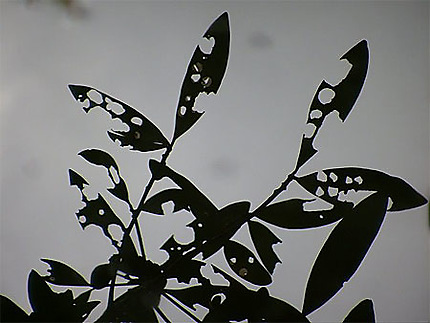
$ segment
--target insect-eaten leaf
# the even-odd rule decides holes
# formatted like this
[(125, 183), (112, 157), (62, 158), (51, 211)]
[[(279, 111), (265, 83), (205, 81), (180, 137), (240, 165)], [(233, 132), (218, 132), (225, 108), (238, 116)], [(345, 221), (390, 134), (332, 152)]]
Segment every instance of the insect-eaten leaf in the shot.
[(402, 179), (376, 170), (356, 167), (343, 167), (327, 169), (321, 171), (325, 174), (326, 180), (319, 180), (317, 172), (296, 178), (297, 182), (303, 187), (311, 193), (328, 202), (335, 205), (340, 203), (339, 198), (346, 195), (351, 191), (375, 191), (389, 196), (392, 200), (392, 204), (388, 211), (401, 211), (421, 206), (427, 203), (427, 200), (412, 187)]
[(173, 212), (177, 212), (181, 210), (185, 210), (190, 211), (189, 204), (186, 200), (186, 195), (182, 189), (173, 188), (171, 189), (167, 189), (157, 193), (152, 196), (146, 201), (142, 210), (150, 213), (160, 215), (164, 215), (164, 212), (162, 206), (164, 204), (171, 201), (174, 203), (174, 207)]
[(174, 136), (174, 140), (179, 137), (188, 130), (196, 123), (203, 113), (194, 110), (196, 99), (201, 93), (217, 93), (220, 86), (226, 70), (229, 52), (230, 42), (230, 34), (228, 14), (229, 13), (225, 12), (215, 20), (203, 36), (208, 41), (213, 39), (215, 43), (209, 53), (199, 46), (195, 50), (189, 64), (183, 81), (177, 108)]
[(281, 261), (273, 249), (273, 245), (282, 242), (271, 230), (264, 225), (258, 222), (254, 221), (248, 221), (248, 225), (250, 233), (250, 235), (257, 252), (261, 259), (265, 267), (266, 267), (270, 274), (273, 274), (275, 267), (277, 263), (281, 263)]
[(349, 213), (352, 209), (352, 204), (336, 204), (332, 209), (315, 211), (308, 211), (304, 210), (304, 204), (312, 201), (313, 200), (293, 199), (274, 203), (255, 214), (259, 219), (282, 228), (291, 229), (304, 229), (320, 227), (336, 222)]
[(303, 312), (306, 316), (316, 310), (334, 296), (352, 276), (361, 264), (378, 233), (384, 220), (388, 202), (387, 196), (380, 193), (376, 193), (371, 195), (354, 207), (351, 214), (341, 220), (332, 231), (321, 249), (313, 266), (307, 283), (303, 308)]
[(68, 265), (58, 261), (49, 259), (40, 259), (51, 267), (47, 271), (51, 274), (43, 278), (48, 282), (56, 285), (73, 286), (89, 286), (89, 284), (82, 275)]
[(224, 246), (224, 254), (227, 262), (232, 270), (243, 279), (256, 285), (262, 286), (263, 285), (267, 285), (271, 283), (272, 279), (270, 275), (266, 270), (260, 263), (254, 254), (246, 247), (234, 241), (229, 240)]
[(303, 135), (302, 141), (297, 163), (297, 168), (306, 163), (317, 151), (313, 145), (314, 140), (326, 117), (334, 111), (338, 111), (340, 120), (344, 122), (354, 106), (363, 87), (367, 73), (369, 60), (369, 52), (366, 39), (358, 43), (340, 58), (341, 60), (345, 59), (351, 64), (351, 68), (346, 76), (341, 82), (334, 86), (324, 81), (319, 86), (310, 105), (307, 122), (310, 132)]
[(69, 169), (69, 177), (70, 185), (73, 186), (77, 186), (81, 192), (83, 191), (84, 187), (84, 185), (89, 185), (87, 181), (79, 174), (73, 170), (71, 169)]
[(33, 311), (30, 316), (32, 322), (83, 322), (91, 312), (100, 302), (96, 301), (88, 302), (87, 294), (81, 297), (79, 296), (74, 299), (72, 291), (68, 290), (62, 293), (57, 293), (51, 290), (43, 278), (36, 271), (32, 270), (30, 273), (28, 281), (28, 291), (30, 303)]
[(343, 323), (372, 323), (376, 322), (373, 301), (370, 299), (365, 299), (355, 306), (343, 321)]
[(167, 148), (170, 144), (159, 129), (147, 118), (142, 114), (130, 106), (96, 89), (82, 85), (69, 85), (69, 89), (76, 100), (82, 103), (87, 103), (87, 107), (83, 107), (84, 111), (88, 113), (92, 109), (98, 107), (104, 110), (110, 115), (112, 119), (119, 119), (124, 125), (128, 127), (128, 131), (108, 131), (108, 135), (112, 141), (118, 140), (121, 146), (130, 146), (130, 149), (142, 152), (152, 151)]
[(129, 195), (127, 186), (123, 178), (121, 177), (119, 168), (116, 162), (112, 156), (106, 152), (102, 150), (96, 149), (87, 149), (77, 153), (82, 157), (90, 163), (98, 166), (102, 166), (106, 168), (109, 177), (111, 181), (114, 186), (112, 188), (108, 188), (108, 191), (113, 195), (119, 199), (125, 201), (131, 208), (131, 203), (129, 199)]

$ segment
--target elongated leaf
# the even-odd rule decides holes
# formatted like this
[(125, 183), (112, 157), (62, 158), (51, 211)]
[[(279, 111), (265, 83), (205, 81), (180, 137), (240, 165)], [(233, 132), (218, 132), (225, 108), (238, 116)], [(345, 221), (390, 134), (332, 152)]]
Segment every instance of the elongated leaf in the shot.
[(116, 270), (112, 263), (104, 263), (106, 264), (101, 264), (95, 267), (92, 272), (91, 275), (90, 281), (92, 286), (97, 289), (101, 289), (108, 286), (111, 281), (115, 276), (116, 274)]
[[(345, 59), (351, 64), (351, 68), (346, 77), (338, 84), (334, 86), (324, 81), (319, 86), (310, 106), (307, 123), (307, 126), (312, 128), (312, 132), (303, 136), (297, 164), (297, 168), (301, 166), (309, 160), (317, 151), (313, 145), (314, 140), (326, 117), (334, 111), (338, 111), (340, 120), (344, 122), (355, 104), (362, 89), (367, 74), (369, 58), (369, 53), (366, 39), (362, 40), (341, 57), (340, 60)], [(330, 99), (323, 99), (326, 94), (334, 96)]]
[(373, 301), (370, 299), (365, 299), (355, 306), (343, 321), (343, 323), (368, 323), (366, 322), (372, 323), (376, 322), (375, 317)]
[(163, 215), (164, 213), (162, 206), (164, 204), (171, 201), (174, 203), (174, 212), (176, 212), (184, 209), (190, 212), (189, 202), (186, 201), (186, 195), (182, 189), (178, 189), (172, 188), (174, 189), (167, 189), (160, 192), (154, 195), (145, 202), (143, 209), (143, 211), (149, 212), (154, 214)]
[(118, 140), (121, 146), (130, 146), (132, 150), (136, 150), (142, 152), (152, 151), (162, 149), (169, 146), (169, 142), (155, 125), (147, 118), (142, 114), (130, 106), (96, 89), (82, 85), (69, 85), (69, 89), (76, 100), (82, 103), (88, 103), (87, 107), (83, 107), (84, 111), (88, 113), (91, 109), (99, 107), (104, 110), (110, 115), (112, 119), (118, 119), (128, 126), (128, 131), (108, 131), (108, 135), (112, 141)]
[(376, 191), (389, 196), (393, 203), (388, 211), (399, 211), (418, 207), (427, 203), (427, 200), (412, 187), (402, 179), (376, 170), (354, 167), (342, 167), (338, 168), (326, 169), (322, 171), (326, 176), (326, 181), (319, 180), (317, 172), (301, 177), (296, 179), (298, 183), (311, 193), (332, 204), (339, 204), (339, 198), (341, 193), (346, 194), (351, 190), (356, 191)]
[(44, 277), (46, 281), (56, 285), (77, 286), (89, 286), (89, 284), (82, 275), (68, 265), (58, 261), (49, 259), (40, 259), (45, 263), (49, 264), (50, 268), (48, 271), (50, 275)]
[(313, 267), (307, 284), (303, 308), (303, 312), (306, 316), (321, 306), (337, 293), (356, 271), (366, 255), (376, 236), (379, 231), (385, 217), (388, 200), (387, 196), (376, 192), (357, 205), (349, 216), (343, 218), (330, 234), (319, 253)]
[(259, 219), (277, 226), (288, 229), (303, 229), (321, 227), (336, 222), (349, 213), (352, 209), (352, 205), (348, 204), (342, 204), (336, 205), (330, 210), (308, 211), (304, 210), (304, 204), (312, 200), (290, 199), (290, 200), (279, 202), (272, 204), (258, 212), (256, 215)]
[(8, 298), (2, 295), (0, 295), (0, 321), (3, 322), (28, 322), (30, 321), (29, 317), (25, 311)]
[(229, 240), (224, 246), (224, 254), (227, 262), (232, 270), (239, 276), (247, 281), (259, 286), (271, 284), (272, 280), (270, 274), (266, 270), (260, 263), (253, 253), (246, 247), (234, 241)]
[(271, 274), (273, 274), (275, 267), (277, 263), (281, 263), (281, 261), (274, 251), (273, 249), (273, 245), (282, 242), (271, 230), (262, 224), (254, 221), (248, 221), (248, 224), (251, 238), (256, 249), (264, 265)]
[(202, 93), (217, 93), (220, 86), (226, 70), (229, 52), (230, 35), (228, 14), (225, 12), (215, 20), (203, 36), (208, 41), (213, 39), (215, 43), (209, 54), (207, 53), (199, 45), (195, 50), (189, 64), (183, 81), (177, 108), (174, 140), (179, 137), (196, 123), (203, 113), (194, 110), (196, 98)]

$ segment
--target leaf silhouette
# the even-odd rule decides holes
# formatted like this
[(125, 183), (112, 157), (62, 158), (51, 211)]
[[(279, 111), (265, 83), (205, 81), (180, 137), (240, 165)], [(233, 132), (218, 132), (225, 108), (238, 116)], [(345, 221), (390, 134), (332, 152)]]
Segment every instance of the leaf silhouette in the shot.
[(28, 317), (27, 313), (12, 301), (8, 298), (2, 295), (0, 295), (0, 321), (3, 322), (30, 322), (29, 315)]
[(88, 113), (92, 109), (98, 107), (103, 109), (110, 115), (112, 119), (119, 119), (128, 127), (128, 131), (108, 131), (108, 135), (112, 141), (118, 140), (121, 146), (130, 146), (132, 150), (136, 150), (142, 152), (152, 151), (162, 149), (169, 146), (169, 142), (155, 125), (147, 118), (142, 114), (130, 106), (96, 89), (82, 85), (70, 85), (68, 86), (76, 101), (83, 103), (88, 103), (87, 107), (83, 107), (84, 111)]
[(374, 307), (373, 302), (371, 299), (365, 299), (355, 306), (343, 321), (343, 323), (351, 323), (356, 322), (354, 323), (362, 322), (360, 323), (371, 322), (376, 322), (375, 319)]
[[(318, 151), (313, 147), (313, 142), (326, 117), (334, 111), (338, 111), (340, 120), (344, 122), (355, 104), (362, 89), (367, 74), (369, 58), (369, 53), (366, 39), (358, 43), (340, 58), (341, 60), (346, 59), (351, 65), (351, 69), (343, 80), (338, 84), (334, 86), (322, 80), (311, 103), (308, 115), (307, 126), (312, 128), (310, 134), (303, 135), (299, 154), (297, 162), (297, 168), (306, 163)], [(322, 98), (327, 94), (334, 96), (329, 99)]]
[(44, 277), (46, 281), (56, 285), (77, 286), (89, 286), (89, 284), (82, 275), (68, 265), (58, 261), (49, 259), (40, 259), (51, 267), (47, 271), (51, 274)]
[(387, 195), (376, 193), (368, 197), (357, 205), (353, 210), (351, 214), (341, 220), (332, 231), (320, 251), (314, 264), (306, 287), (305, 298), (303, 308), (303, 312), (306, 316), (321, 306), (337, 293), (356, 271), (362, 262), (380, 229), (384, 219), (388, 202)]
[(312, 200), (295, 199), (291, 199), (285, 201), (274, 203), (255, 214), (259, 219), (277, 226), (288, 229), (303, 229), (319, 227), (334, 223), (349, 213), (352, 209), (352, 205), (348, 204), (336, 204), (333, 208), (328, 210), (310, 211), (304, 210), (304, 204)]
[(101, 289), (108, 286), (109, 284), (116, 275), (116, 270), (112, 263), (105, 263), (97, 266), (92, 271), (90, 280), (93, 287), (97, 289)]
[(186, 201), (186, 195), (182, 189), (173, 188), (171, 189), (167, 189), (157, 193), (150, 197), (144, 204), (143, 211), (149, 212), (154, 214), (163, 215), (164, 213), (162, 206), (164, 204), (171, 201), (174, 203), (174, 208), (173, 213), (184, 209), (190, 212), (189, 202)]
[(270, 274), (266, 270), (260, 263), (253, 253), (246, 247), (239, 243), (229, 240), (224, 246), (224, 254), (228, 264), (233, 271), (242, 278), (249, 282), (259, 286), (271, 284), (272, 280)]
[(226, 70), (229, 52), (230, 35), (228, 14), (226, 11), (214, 21), (202, 37), (208, 40), (214, 39), (215, 43), (209, 54), (207, 53), (200, 46), (196, 47), (189, 64), (182, 84), (177, 109), (174, 136), (174, 141), (192, 127), (196, 123), (203, 113), (194, 110), (196, 98), (202, 93), (217, 93), (220, 86)]
[(129, 195), (127, 186), (123, 178), (121, 177), (118, 165), (117, 164), (113, 157), (106, 152), (98, 149), (88, 149), (77, 153), (82, 157), (89, 162), (95, 165), (105, 167), (107, 171), (109, 177), (114, 186), (113, 188), (108, 188), (108, 191), (116, 197), (124, 201), (131, 207), (131, 203), (129, 199)]
[(273, 249), (273, 245), (282, 242), (272, 231), (262, 224), (258, 222), (252, 221), (248, 221), (248, 224), (251, 238), (258, 254), (260, 257), (264, 265), (271, 274), (273, 274), (275, 267), (277, 263), (281, 263), (281, 261), (274, 251)]
[(339, 198), (341, 193), (346, 194), (351, 190), (358, 191), (376, 191), (389, 196), (392, 200), (392, 204), (388, 211), (400, 211), (418, 207), (427, 203), (427, 200), (412, 187), (401, 178), (395, 177), (376, 170), (354, 167), (343, 167), (339, 168), (326, 169), (322, 171), (327, 177), (326, 181), (319, 180), (316, 172), (305, 176), (296, 178), (298, 183), (311, 193), (332, 204), (339, 204)]
[(84, 188), (84, 185), (89, 185), (87, 181), (79, 174), (73, 170), (71, 169), (69, 169), (69, 175), (70, 185), (73, 186), (77, 186), (81, 192)]

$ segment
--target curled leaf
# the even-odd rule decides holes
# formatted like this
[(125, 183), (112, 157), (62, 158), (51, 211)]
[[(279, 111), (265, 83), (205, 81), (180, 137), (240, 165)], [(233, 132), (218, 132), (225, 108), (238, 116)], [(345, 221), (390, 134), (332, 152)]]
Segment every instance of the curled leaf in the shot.
[(303, 313), (307, 315), (313, 312), (335, 295), (352, 276), (361, 264), (378, 233), (385, 217), (388, 200), (387, 196), (379, 193), (375, 193), (368, 197), (357, 205), (349, 216), (343, 218), (334, 228), (320, 251), (312, 268), (310, 276), (307, 283), (303, 308)]
[(248, 221), (248, 224), (251, 238), (258, 254), (260, 257), (264, 265), (271, 274), (273, 274), (275, 267), (277, 263), (281, 263), (281, 261), (274, 251), (273, 249), (273, 245), (282, 242), (269, 228), (258, 222), (252, 221)]
[(144, 152), (157, 150), (165, 148), (169, 146), (169, 142), (155, 125), (147, 118), (142, 114), (130, 106), (96, 89), (82, 85), (69, 85), (69, 89), (76, 100), (82, 103), (87, 103), (87, 107), (83, 107), (84, 111), (88, 113), (92, 109), (98, 107), (104, 110), (110, 115), (112, 119), (119, 119), (124, 125), (128, 127), (128, 131), (108, 131), (108, 135), (112, 141), (118, 140), (121, 146), (130, 146), (132, 150)]
[(311, 133), (303, 134), (301, 146), (297, 163), (297, 168), (306, 163), (317, 151), (313, 145), (314, 140), (326, 117), (334, 111), (338, 111), (340, 120), (344, 122), (355, 104), (362, 89), (367, 74), (369, 58), (369, 53), (366, 39), (362, 40), (341, 57), (340, 59), (346, 59), (351, 65), (351, 69), (343, 80), (338, 84), (334, 86), (323, 80), (317, 90), (311, 103), (308, 115), (307, 125)]
[(263, 267), (253, 253), (253, 252), (244, 246), (234, 241), (229, 240), (224, 246), (224, 254), (228, 264), (233, 271), (242, 278), (249, 282), (259, 286), (264, 285), (269, 285), (272, 281), (270, 274)]
[(343, 167), (339, 168), (326, 169), (322, 171), (325, 175), (326, 180), (319, 180), (317, 172), (301, 177), (296, 178), (297, 182), (303, 187), (311, 193), (332, 204), (339, 204), (341, 195), (345, 196), (351, 191), (376, 191), (389, 196), (392, 200), (392, 204), (388, 211), (400, 211), (418, 207), (427, 203), (427, 200), (412, 187), (402, 179), (376, 170), (354, 167)]
[(274, 203), (263, 209), (256, 214), (258, 218), (264, 221), (277, 226), (288, 229), (303, 229), (319, 227), (333, 223), (339, 220), (350, 212), (353, 206), (349, 204), (342, 204), (336, 205), (330, 210), (308, 211), (304, 210), (304, 204), (311, 201), (309, 200), (295, 199), (290, 199), (285, 201)]
[(51, 267), (48, 271), (50, 275), (44, 277), (46, 281), (56, 285), (77, 286), (89, 286), (89, 284), (82, 275), (75, 270), (69, 266), (61, 262), (55, 260), (47, 259), (40, 259)]
[(226, 70), (229, 52), (230, 35), (228, 14), (225, 12), (215, 20), (206, 32), (203, 37), (209, 41), (213, 39), (215, 43), (209, 53), (206, 53), (204, 49), (198, 46), (195, 50), (189, 64), (183, 81), (177, 108), (174, 140), (179, 137), (196, 123), (203, 113), (194, 110), (196, 98), (202, 93), (217, 93), (220, 86)]

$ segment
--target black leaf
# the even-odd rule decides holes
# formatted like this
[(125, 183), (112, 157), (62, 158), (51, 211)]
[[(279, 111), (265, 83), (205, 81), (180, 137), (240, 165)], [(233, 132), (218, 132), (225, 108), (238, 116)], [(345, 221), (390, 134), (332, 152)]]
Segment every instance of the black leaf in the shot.
[(224, 254), (227, 262), (232, 270), (243, 279), (256, 285), (269, 285), (272, 281), (270, 274), (266, 270), (260, 263), (253, 253), (253, 252), (244, 246), (234, 241), (229, 240), (224, 246)]
[(320, 251), (314, 264), (307, 284), (303, 309), (303, 313), (307, 315), (321, 306), (337, 293), (356, 271), (360, 265), (377, 235), (383, 222), (385, 216), (388, 200), (387, 195), (376, 193), (368, 197), (357, 205), (349, 216), (343, 218), (334, 228)]
[(388, 211), (398, 211), (405, 210), (421, 206), (428, 201), (412, 187), (402, 179), (376, 170), (354, 167), (343, 167), (338, 168), (326, 169), (322, 171), (325, 174), (326, 180), (319, 180), (317, 172), (301, 177), (296, 178), (298, 183), (311, 193), (332, 204), (339, 204), (339, 198), (341, 193), (346, 194), (350, 191), (376, 191), (389, 196), (393, 203)]
[(79, 273), (69, 266), (61, 262), (55, 260), (45, 259), (40, 259), (51, 267), (48, 271), (50, 275), (44, 277), (46, 281), (56, 285), (77, 286), (89, 286), (89, 283)]
[(372, 323), (376, 322), (375, 317), (373, 301), (370, 299), (365, 299), (355, 306), (343, 321), (343, 323), (368, 323), (366, 322)]
[(29, 322), (29, 317), (23, 309), (21, 308), (8, 298), (2, 295), (0, 295), (0, 321), (3, 322)]
[(199, 45), (195, 50), (189, 64), (183, 81), (177, 108), (174, 140), (179, 137), (196, 123), (203, 113), (194, 110), (196, 98), (202, 93), (217, 93), (220, 86), (226, 70), (229, 52), (230, 35), (228, 13), (226, 12), (215, 20), (203, 36), (208, 40), (214, 39), (215, 43), (210, 53), (205, 53)]
[(103, 109), (110, 115), (112, 119), (118, 119), (128, 126), (128, 131), (108, 131), (108, 134), (112, 141), (118, 140), (121, 146), (130, 146), (132, 150), (137, 150), (143, 152), (158, 150), (169, 146), (169, 142), (160, 131), (152, 122), (139, 112), (130, 106), (102, 92), (90, 87), (81, 85), (69, 85), (69, 89), (76, 100), (83, 103), (88, 101), (88, 107), (83, 107), (84, 111), (88, 112), (92, 109), (98, 107)]
[(116, 275), (116, 271), (115, 266), (111, 263), (106, 263), (97, 266), (92, 270), (90, 281), (92, 286), (97, 289), (101, 289), (108, 286), (110, 282), (114, 279)]
[(272, 204), (258, 212), (256, 216), (260, 219), (277, 226), (288, 229), (302, 229), (313, 228), (327, 225), (336, 222), (349, 213), (352, 209), (352, 205), (348, 204), (336, 204), (333, 208), (328, 210), (310, 211), (304, 210), (304, 204), (312, 200), (293, 199), (292, 199)]
[[(334, 86), (323, 80), (315, 94), (310, 106), (307, 123), (307, 127), (312, 127), (310, 134), (303, 135), (301, 146), (297, 163), (297, 167), (301, 166), (309, 160), (318, 151), (313, 147), (313, 142), (326, 117), (334, 111), (338, 111), (341, 122), (345, 120), (355, 104), (362, 89), (367, 74), (369, 58), (369, 53), (366, 39), (362, 40), (341, 57), (340, 59), (346, 59), (351, 65), (351, 69), (343, 80), (338, 84)], [(327, 93), (331, 98), (321, 98)]]
[(248, 224), (251, 238), (258, 254), (260, 257), (264, 265), (271, 274), (273, 274), (275, 267), (277, 263), (281, 263), (281, 261), (274, 251), (273, 249), (273, 245), (282, 242), (272, 231), (262, 224), (254, 221), (248, 221)]
[(171, 189), (167, 189), (160, 192), (154, 195), (146, 201), (142, 210), (148, 212), (155, 214), (161, 215), (165, 214), (162, 208), (162, 205), (168, 202), (172, 201), (174, 204), (174, 212), (176, 212), (184, 209), (189, 211), (189, 202), (186, 201), (186, 195), (182, 189), (177, 189), (173, 188)]
[(81, 192), (84, 188), (84, 185), (89, 185), (87, 181), (79, 174), (73, 170), (71, 169), (69, 169), (69, 175), (70, 185), (73, 186), (77, 186)]

